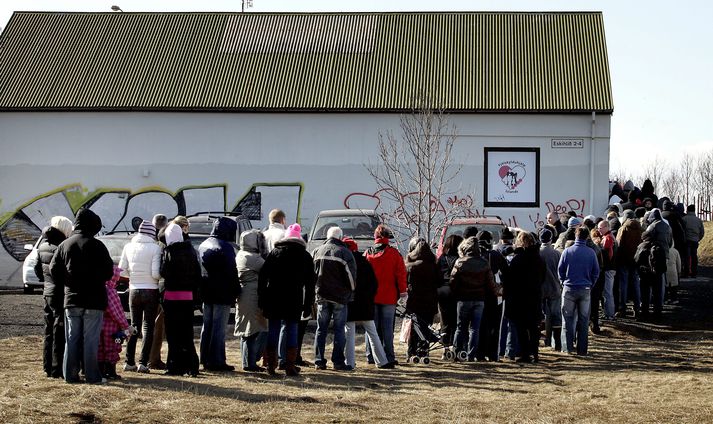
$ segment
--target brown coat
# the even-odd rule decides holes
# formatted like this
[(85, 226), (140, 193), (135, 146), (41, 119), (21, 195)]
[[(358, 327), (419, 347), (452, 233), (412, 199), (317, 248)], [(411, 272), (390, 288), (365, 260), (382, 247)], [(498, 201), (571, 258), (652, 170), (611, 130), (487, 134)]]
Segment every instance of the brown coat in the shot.
[(617, 253), (617, 263), (626, 266), (634, 266), (635, 264), (634, 258), (638, 245), (641, 243), (642, 239), (643, 230), (638, 219), (627, 219), (617, 233), (617, 242), (618, 246)]

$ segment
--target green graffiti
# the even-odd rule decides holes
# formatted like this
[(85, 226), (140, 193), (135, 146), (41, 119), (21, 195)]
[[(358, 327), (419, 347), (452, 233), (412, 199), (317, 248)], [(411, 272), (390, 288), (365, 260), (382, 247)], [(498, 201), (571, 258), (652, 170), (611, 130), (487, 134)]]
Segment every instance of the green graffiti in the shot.
[(236, 209), (245, 198), (250, 195), (250, 193), (258, 187), (264, 186), (265, 187), (299, 187), (296, 217), (296, 222), (301, 223), (301, 212), (302, 198), (304, 190), (304, 184), (301, 182), (279, 182), (269, 183), (265, 182), (263, 183), (256, 183), (252, 184), (248, 190), (239, 199), (235, 204), (232, 209)]

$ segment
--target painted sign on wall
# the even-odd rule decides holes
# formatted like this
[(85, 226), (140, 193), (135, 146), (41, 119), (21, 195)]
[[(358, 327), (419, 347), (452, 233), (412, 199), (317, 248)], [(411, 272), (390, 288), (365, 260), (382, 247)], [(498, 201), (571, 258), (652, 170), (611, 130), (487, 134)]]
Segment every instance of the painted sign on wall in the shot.
[(486, 207), (539, 207), (540, 152), (539, 148), (498, 148), (484, 147), (484, 153), (485, 173), (484, 178), (485, 184), (484, 203)]

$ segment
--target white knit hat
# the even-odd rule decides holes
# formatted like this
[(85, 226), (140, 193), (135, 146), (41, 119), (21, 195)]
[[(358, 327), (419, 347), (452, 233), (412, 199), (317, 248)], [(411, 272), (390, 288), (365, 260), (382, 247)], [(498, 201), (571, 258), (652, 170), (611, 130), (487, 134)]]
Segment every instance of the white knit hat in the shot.
[(73, 226), (72, 221), (67, 218), (63, 216), (55, 216), (50, 219), (50, 226), (62, 232), (66, 237), (70, 236), (73, 230)]

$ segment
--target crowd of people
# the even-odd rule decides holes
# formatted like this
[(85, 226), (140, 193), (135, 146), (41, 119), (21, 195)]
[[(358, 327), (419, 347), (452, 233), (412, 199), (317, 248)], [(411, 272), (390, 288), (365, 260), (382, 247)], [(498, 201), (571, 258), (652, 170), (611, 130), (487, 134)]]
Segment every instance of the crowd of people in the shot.
[[(94, 237), (101, 229), (101, 219), (89, 209), (80, 209), (73, 223), (65, 217), (53, 217), (40, 245), (36, 273), (44, 279), (45, 317), (44, 369), (48, 377), (63, 378), (69, 383), (79, 382), (81, 369), (88, 384), (121, 378), (116, 371), (123, 339), (128, 339), (123, 371), (145, 373), (160, 369), (171, 375), (198, 375), (200, 370), (229, 371), (236, 369), (226, 361), (226, 333), (231, 307), (236, 307), (234, 335), (239, 338), (243, 371), (296, 376), (304, 366), (327, 369), (327, 337), (331, 327), (333, 342), (329, 359), (334, 370), (349, 371), (356, 367), (355, 340), (357, 323), (365, 330), (366, 362), (384, 370), (399, 365), (394, 348), (395, 317), (408, 314), (413, 325), (422, 329), (437, 327), (443, 349), (462, 361), (498, 361), (505, 357), (521, 363), (538, 362), (542, 324), (544, 320), (544, 346), (571, 354), (588, 355), (588, 331), (600, 332), (600, 319), (660, 319), (664, 301), (677, 302), (678, 278), (697, 274), (697, 245), (703, 237), (703, 226), (692, 205), (682, 214), (682, 206), (656, 197), (648, 179), (640, 190), (628, 183), (622, 187), (627, 201), (610, 207), (603, 217), (549, 213), (546, 224), (536, 232), (504, 228), (497, 243), (492, 233), (468, 226), (462, 235), (451, 234), (445, 241), (442, 254), (437, 258), (426, 239), (412, 238), (404, 257), (393, 244), (393, 232), (383, 223), (374, 230), (374, 244), (363, 252), (337, 225), (328, 229), (326, 242), (310, 253), (298, 223), (287, 226), (285, 213), (276, 209), (269, 213), (269, 227), (263, 231), (252, 229), (239, 234), (239, 251), (234, 248), (238, 224), (228, 216), (215, 219), (211, 235), (196, 250), (190, 242), (189, 221), (181, 215), (170, 221), (162, 214), (141, 223), (115, 266), (104, 244)], [(431, 341), (420, 331), (407, 331), (407, 358), (428, 354)], [(129, 279), (130, 325), (125, 316), (115, 288), (120, 275)], [(312, 365), (303, 358), (303, 340), (310, 320), (317, 320)], [(200, 300), (202, 307), (202, 326), (198, 353), (193, 336), (194, 304)], [(169, 347), (165, 363), (160, 360), (164, 332)], [(143, 340), (137, 362), (136, 351), (139, 337)]]

